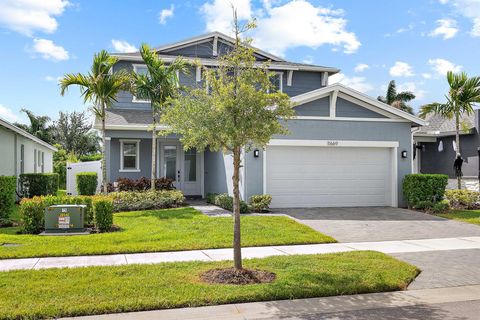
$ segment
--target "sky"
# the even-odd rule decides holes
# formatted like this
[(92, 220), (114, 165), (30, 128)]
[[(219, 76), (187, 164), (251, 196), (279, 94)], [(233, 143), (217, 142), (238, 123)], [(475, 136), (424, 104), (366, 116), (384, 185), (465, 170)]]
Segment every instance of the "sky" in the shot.
[(467, 72), (471, 76), (480, 74), (480, 0), (329, 0), (199, 0), (183, 1), (161, 0), (116, 0), (0, 0), (0, 117), (10, 121), (27, 122), (20, 109), (27, 108), (40, 115), (47, 115), (56, 120), (59, 111), (85, 110), (90, 106), (83, 103), (78, 88), (72, 88), (62, 98), (58, 85), (58, 79), (68, 72), (88, 72), (94, 53), (104, 49), (110, 52), (133, 52), (144, 42), (154, 46), (170, 43), (212, 31), (231, 33), (231, 3), (236, 7), (241, 20), (256, 19), (257, 28), (249, 34), (257, 47), (292, 61), (341, 68), (341, 73), (331, 77), (330, 82), (339, 82), (372, 96), (384, 95), (389, 81), (395, 80), (399, 90), (411, 90), (417, 97), (411, 104), (415, 109), (424, 104), (436, 101), (442, 102), (447, 89), (445, 75), (448, 70)]

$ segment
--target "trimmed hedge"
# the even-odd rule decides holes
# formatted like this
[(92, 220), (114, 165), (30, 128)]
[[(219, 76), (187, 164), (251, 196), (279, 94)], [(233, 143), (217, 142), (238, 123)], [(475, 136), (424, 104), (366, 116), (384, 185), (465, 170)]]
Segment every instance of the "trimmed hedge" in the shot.
[(16, 188), (16, 176), (0, 176), (0, 220), (6, 219), (5, 220), (9, 219), (10, 215), (14, 209), (16, 196), (15, 194)]
[(102, 154), (94, 154), (92, 155), (83, 155), (79, 157), (79, 161), (81, 162), (85, 162), (96, 161), (102, 160)]
[(22, 229), (23, 233), (34, 234), (38, 234), (44, 230), (44, 212), (46, 208), (52, 205), (71, 204), (81, 204), (86, 205), (86, 214), (85, 221), (87, 225), (92, 225), (94, 221), (93, 202), (94, 197), (84, 196), (41, 196), (43, 197), (24, 198), (20, 203), (20, 214), (22, 221)]
[(463, 189), (461, 190), (446, 190), (445, 194), (445, 198), (449, 201), (450, 206), (455, 209), (476, 209), (480, 208), (480, 194), (479, 192)]
[(185, 199), (183, 193), (177, 190), (163, 190), (159, 191), (131, 192), (113, 192), (108, 195), (113, 199), (114, 210), (115, 212), (124, 211), (149, 210), (154, 209), (159, 209), (177, 207), (183, 205)]
[(20, 186), (20, 191), (23, 196), (29, 198), (36, 196), (56, 195), (59, 185), (59, 175), (56, 173), (29, 173), (25, 174), (20, 174), (19, 184)]
[(271, 203), (272, 199), (271, 195), (267, 194), (261, 194), (257, 195), (252, 195), (249, 200), (251, 209), (255, 212), (268, 212), (269, 210), (269, 206)]
[(114, 209), (112, 198), (104, 196), (105, 197), (96, 197), (93, 202), (94, 220), (96, 229), (100, 232), (105, 232), (110, 231), (113, 224), (113, 207)]
[[(225, 193), (226, 194), (219, 194), (209, 193), (206, 197), (206, 201), (209, 203), (216, 205), (222, 208), (230, 211), (233, 212), (233, 197), (232, 197)], [(249, 208), (247, 203), (243, 201), (240, 200), (240, 214), (249, 213)]]
[(425, 203), (431, 203), (432, 205), (442, 200), (444, 196), (446, 187), (448, 183), (448, 176), (441, 174), (410, 174), (405, 176), (403, 183), (403, 191), (405, 199), (410, 207), (416, 208), (420, 206), (425, 206)]
[(94, 195), (96, 192), (98, 181), (98, 177), (96, 172), (81, 172), (76, 174), (76, 185), (77, 191), (79, 195)]

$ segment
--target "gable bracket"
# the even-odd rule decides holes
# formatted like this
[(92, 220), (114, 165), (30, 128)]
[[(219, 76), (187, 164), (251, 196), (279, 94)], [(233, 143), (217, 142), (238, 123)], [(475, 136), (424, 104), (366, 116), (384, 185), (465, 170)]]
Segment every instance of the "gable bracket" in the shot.
[(334, 90), (331, 95), (330, 98), (330, 107), (329, 114), (330, 118), (336, 118), (336, 108), (338, 93), (339, 92), (338, 90)]
[(287, 77), (287, 86), (291, 86), (292, 84), (293, 70), (288, 70)]
[(212, 55), (214, 56), (218, 56), (218, 36), (214, 36), (213, 42)]

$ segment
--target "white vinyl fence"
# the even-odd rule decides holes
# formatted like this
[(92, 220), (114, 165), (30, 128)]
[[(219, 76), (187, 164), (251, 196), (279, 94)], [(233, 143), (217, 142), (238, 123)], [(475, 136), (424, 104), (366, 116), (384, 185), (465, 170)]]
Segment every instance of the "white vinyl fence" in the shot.
[(83, 172), (97, 172), (98, 181), (97, 188), (96, 192), (99, 193), (101, 191), (102, 173), (101, 165), (101, 161), (88, 161), (90, 162), (68, 163), (67, 162), (66, 185), (66, 189), (67, 195), (76, 195), (78, 194), (76, 186), (76, 174)]

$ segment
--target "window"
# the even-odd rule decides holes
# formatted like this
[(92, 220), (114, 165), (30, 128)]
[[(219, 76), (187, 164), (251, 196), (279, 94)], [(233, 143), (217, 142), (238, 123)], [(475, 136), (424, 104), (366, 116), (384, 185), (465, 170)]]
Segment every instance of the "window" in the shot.
[(196, 169), (197, 157), (197, 153), (196, 149), (191, 149), (185, 151), (184, 162), (184, 176), (185, 181), (190, 182), (195, 182), (196, 180)]
[(24, 164), (25, 158), (25, 153), (24, 151), (25, 149), (23, 144), (21, 144), (20, 153), (20, 172), (21, 174), (25, 173), (25, 162)]
[(165, 177), (173, 180), (176, 181), (177, 166), (177, 147), (174, 145), (167, 145), (163, 147), (163, 152), (164, 162), (163, 167), (164, 165), (163, 172)]
[[(144, 74), (144, 75), (148, 73), (148, 70), (146, 66), (144, 65), (138, 64), (134, 64), (133, 67), (135, 73), (140, 74)], [(141, 103), (150, 103), (150, 100), (146, 99), (140, 99), (135, 96), (133, 96), (132, 102)]]
[(139, 148), (140, 140), (120, 140), (121, 145), (120, 146), (120, 171), (126, 172), (130, 171), (131, 172), (135, 172), (140, 171), (139, 166)]
[(277, 72), (271, 77), (271, 81), (274, 86), (275, 90), (275, 91), (282, 92), (283, 92), (283, 72)]

